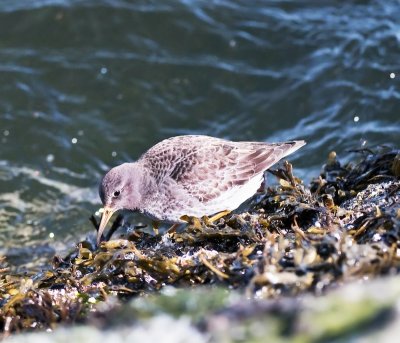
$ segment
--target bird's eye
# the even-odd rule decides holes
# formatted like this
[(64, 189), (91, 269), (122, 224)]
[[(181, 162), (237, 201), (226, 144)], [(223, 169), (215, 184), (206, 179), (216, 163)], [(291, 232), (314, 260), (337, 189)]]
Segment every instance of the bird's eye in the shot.
[(118, 197), (120, 195), (120, 191), (118, 190), (119, 191), (115, 191), (113, 194), (114, 197)]

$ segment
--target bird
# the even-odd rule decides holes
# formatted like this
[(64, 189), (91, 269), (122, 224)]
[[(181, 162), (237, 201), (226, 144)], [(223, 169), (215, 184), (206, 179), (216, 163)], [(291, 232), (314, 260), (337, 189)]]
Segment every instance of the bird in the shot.
[(124, 163), (109, 170), (101, 180), (99, 188), (99, 195), (103, 205), (102, 217), (98, 228), (97, 243), (100, 244), (102, 234), (113, 213), (122, 209), (140, 212), (157, 222), (176, 224), (185, 223), (184, 217), (194, 217), (198, 218), (220, 213), (225, 214), (237, 209), (240, 205), (255, 194), (260, 187), (264, 180), (264, 171), (286, 156), (294, 152), (306, 144), (304, 140), (297, 140), (275, 143), (244, 141), (234, 141), (202, 135), (181, 135), (162, 140), (147, 151), (135, 162)]

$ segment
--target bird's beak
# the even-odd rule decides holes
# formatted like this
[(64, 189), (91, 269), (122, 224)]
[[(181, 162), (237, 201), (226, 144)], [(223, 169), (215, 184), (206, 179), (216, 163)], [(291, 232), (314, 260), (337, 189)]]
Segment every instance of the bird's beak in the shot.
[(102, 234), (108, 222), (115, 211), (114, 209), (108, 207), (104, 207), (102, 216), (98, 231), (97, 236), (97, 244), (99, 245)]

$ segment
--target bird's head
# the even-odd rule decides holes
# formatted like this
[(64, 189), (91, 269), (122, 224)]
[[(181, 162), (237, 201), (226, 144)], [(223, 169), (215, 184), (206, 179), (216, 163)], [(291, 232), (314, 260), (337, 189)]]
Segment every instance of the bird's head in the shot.
[(99, 194), (104, 207), (96, 241), (99, 243), (102, 234), (107, 224), (114, 212), (123, 209), (134, 210), (138, 209), (141, 201), (141, 191), (140, 191), (142, 175), (141, 169), (137, 167), (135, 163), (126, 163), (113, 168), (103, 177), (99, 187)]

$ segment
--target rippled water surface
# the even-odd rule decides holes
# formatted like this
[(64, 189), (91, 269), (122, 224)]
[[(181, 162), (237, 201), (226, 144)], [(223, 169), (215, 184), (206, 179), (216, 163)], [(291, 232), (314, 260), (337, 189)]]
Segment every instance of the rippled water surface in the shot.
[(400, 140), (400, 18), (400, 3), (396, 1), (207, 1), (39, 0), (1, 0), (0, 8), (0, 253), (7, 254), (15, 264), (35, 264), (71, 246), (94, 230), (87, 218), (100, 207), (96, 186), (105, 170), (121, 162), (136, 159), (146, 149), (161, 139), (178, 134), (205, 134), (239, 140), (264, 140), (275, 141), (299, 138), (306, 139), (309, 144), (290, 158), (299, 176), (309, 179), (317, 174), (329, 151), (336, 150), (339, 154), (363, 144), (374, 145), (385, 143), (399, 146)]

